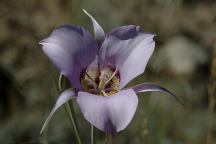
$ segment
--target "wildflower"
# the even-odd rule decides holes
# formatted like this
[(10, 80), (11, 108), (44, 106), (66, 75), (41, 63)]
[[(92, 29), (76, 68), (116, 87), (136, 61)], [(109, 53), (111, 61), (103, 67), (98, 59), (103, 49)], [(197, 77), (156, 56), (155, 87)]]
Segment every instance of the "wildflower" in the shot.
[(130, 81), (139, 75), (144, 72), (146, 65), (154, 50), (155, 45), (155, 41), (153, 40), (154, 34), (144, 33), (141, 27), (132, 25), (123, 26), (115, 29), (105, 35), (103, 30), (94, 18), (84, 10), (84, 11), (91, 19), (93, 23), (95, 37), (82, 27), (74, 25), (62, 25), (55, 29), (49, 37), (41, 41), (40, 43), (44, 52), (63, 75), (68, 78), (73, 88), (68, 89), (61, 93), (54, 107), (48, 117), (41, 131), (42, 132), (47, 125), (55, 111), (70, 99), (75, 98), (80, 109), (86, 120), (94, 126), (102, 131), (114, 134), (126, 128), (134, 116), (138, 103), (137, 93), (149, 91), (160, 91), (173, 95), (171, 92), (155, 84), (148, 83), (144, 83), (128, 88), (124, 88)]

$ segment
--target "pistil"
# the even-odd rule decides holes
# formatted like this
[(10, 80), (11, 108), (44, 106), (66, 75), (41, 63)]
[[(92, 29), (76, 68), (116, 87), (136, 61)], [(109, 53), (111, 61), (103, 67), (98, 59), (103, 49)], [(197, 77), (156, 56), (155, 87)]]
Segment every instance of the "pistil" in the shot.
[(119, 82), (120, 81), (119, 74), (117, 70), (118, 69), (112, 69), (111, 67), (107, 67), (101, 71), (97, 71), (97, 73), (95, 69), (89, 69), (87, 72), (87, 70), (83, 73), (85, 77), (81, 76), (81, 82), (83, 85), (84, 90), (88, 92), (100, 95), (107, 96), (113, 95), (114, 93), (118, 92), (118, 88)]

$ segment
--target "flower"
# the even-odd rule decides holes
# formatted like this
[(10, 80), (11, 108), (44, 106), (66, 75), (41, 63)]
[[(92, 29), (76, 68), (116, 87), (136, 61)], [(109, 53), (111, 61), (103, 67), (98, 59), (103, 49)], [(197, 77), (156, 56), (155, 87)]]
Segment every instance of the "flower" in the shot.
[(137, 93), (149, 91), (159, 91), (174, 95), (169, 91), (156, 84), (144, 83), (128, 88), (124, 88), (130, 81), (139, 75), (144, 72), (146, 65), (154, 50), (155, 45), (155, 41), (153, 40), (154, 34), (144, 33), (141, 27), (132, 25), (123, 26), (115, 29), (105, 35), (103, 29), (91, 15), (84, 10), (85, 13), (89, 16), (93, 23), (95, 37), (82, 27), (74, 25), (63, 25), (56, 28), (49, 37), (40, 42), (43, 50), (60, 72), (62, 74), (67, 77), (74, 89), (68, 89), (61, 93), (55, 105), (43, 126), (41, 132), (44, 130), (51, 118), (58, 108), (71, 99), (76, 97), (76, 101), (82, 113), (87, 121), (100, 130), (105, 132), (114, 134), (126, 128), (134, 116), (138, 103)]

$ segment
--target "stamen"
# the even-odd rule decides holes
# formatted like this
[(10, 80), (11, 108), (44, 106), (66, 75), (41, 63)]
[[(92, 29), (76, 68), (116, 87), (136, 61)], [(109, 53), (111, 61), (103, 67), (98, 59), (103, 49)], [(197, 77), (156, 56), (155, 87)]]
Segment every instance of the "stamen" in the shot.
[(101, 91), (104, 96), (107, 96), (106, 92), (103, 90)]
[(117, 72), (117, 69), (115, 69), (115, 70), (108, 80), (105, 82), (105, 86), (109, 81), (110, 83), (110, 80), (114, 77)]
[(94, 88), (97, 89), (97, 85), (91, 77), (87, 72), (86, 70), (86, 74), (85, 72), (86, 76), (90, 79), (91, 84), (93, 84)]
[(101, 71), (99, 69), (98, 72), (91, 69), (89, 71), (85, 69), (81, 76), (81, 82), (83, 86), (83, 89), (88, 92), (95, 94), (97, 94), (105, 96), (109, 96), (115, 94), (117, 91), (118, 93), (118, 85), (120, 80), (119, 79), (119, 74), (117, 70), (118, 69), (113, 69), (109, 67), (106, 68)]
[(105, 83), (104, 78), (100, 80), (99, 85), (98, 87), (99, 91), (103, 90), (105, 86)]

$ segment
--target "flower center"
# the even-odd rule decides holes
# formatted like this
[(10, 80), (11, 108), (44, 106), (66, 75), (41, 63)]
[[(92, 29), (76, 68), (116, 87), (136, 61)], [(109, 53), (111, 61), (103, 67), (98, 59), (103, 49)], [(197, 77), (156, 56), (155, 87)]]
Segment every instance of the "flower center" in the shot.
[(119, 91), (120, 75), (119, 71), (115, 68), (109, 66), (100, 71), (101, 70), (96, 69), (86, 69), (81, 73), (80, 78), (81, 83), (84, 91), (94, 94), (96, 94), (106, 96), (110, 96), (114, 94)]

